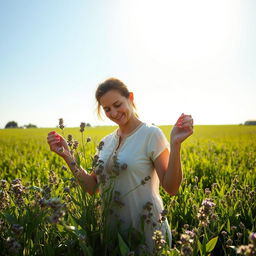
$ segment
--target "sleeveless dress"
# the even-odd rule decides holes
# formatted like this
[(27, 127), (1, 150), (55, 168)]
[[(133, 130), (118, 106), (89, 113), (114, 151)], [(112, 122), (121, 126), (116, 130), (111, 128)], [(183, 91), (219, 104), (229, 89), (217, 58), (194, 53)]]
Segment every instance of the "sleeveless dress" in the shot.
[[(132, 227), (145, 234), (145, 241), (148, 248), (152, 250), (154, 246), (154, 242), (152, 238), (154, 230), (160, 230), (169, 246), (171, 246), (171, 234), (169, 225), (166, 218), (162, 218), (162, 213), (164, 209), (162, 199), (159, 193), (159, 179), (153, 164), (153, 161), (167, 148), (169, 151), (169, 144), (161, 129), (153, 125), (149, 125), (145, 123), (142, 123), (119, 143), (119, 138), (117, 130), (102, 139), (101, 145), (103, 145), (98, 154), (99, 159), (104, 167), (100, 172), (95, 172), (97, 176), (97, 182), (107, 185), (109, 176), (113, 178), (113, 199), (117, 205), (112, 209), (114, 218), (118, 218), (121, 222), (121, 228), (124, 233), (131, 227)], [(100, 192), (103, 193), (101, 187), (100, 185)]]

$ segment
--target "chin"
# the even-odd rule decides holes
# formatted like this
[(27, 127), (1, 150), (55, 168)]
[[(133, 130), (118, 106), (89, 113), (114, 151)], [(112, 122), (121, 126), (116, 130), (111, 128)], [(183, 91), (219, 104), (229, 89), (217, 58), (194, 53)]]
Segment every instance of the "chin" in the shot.
[(125, 115), (123, 115), (120, 120), (114, 122), (119, 125), (123, 125), (127, 123), (127, 118), (126, 120)]

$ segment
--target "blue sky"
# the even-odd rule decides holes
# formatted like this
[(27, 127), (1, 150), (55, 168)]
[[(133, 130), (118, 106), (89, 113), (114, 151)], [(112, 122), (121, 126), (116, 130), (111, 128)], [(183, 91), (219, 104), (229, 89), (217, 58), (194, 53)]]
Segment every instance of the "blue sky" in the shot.
[(96, 105), (94, 95), (97, 84), (109, 77), (116, 77), (124, 81), (135, 95), (135, 100), (141, 119), (146, 122), (159, 124), (173, 124), (182, 112), (192, 114), (196, 124), (238, 124), (250, 119), (256, 119), (256, 16), (256, 2), (252, 0), (218, 0), (214, 1), (200, 0), (191, 1), (153, 0), (119, 0), (72, 1), (64, 0), (58, 1), (0, 0), (0, 127), (3, 128), (8, 121), (15, 120), (20, 125), (32, 123), (40, 127), (55, 127), (60, 117), (64, 118), (66, 126), (78, 126), (82, 121), (97, 125), (111, 124), (108, 120), (99, 121), (95, 112)]

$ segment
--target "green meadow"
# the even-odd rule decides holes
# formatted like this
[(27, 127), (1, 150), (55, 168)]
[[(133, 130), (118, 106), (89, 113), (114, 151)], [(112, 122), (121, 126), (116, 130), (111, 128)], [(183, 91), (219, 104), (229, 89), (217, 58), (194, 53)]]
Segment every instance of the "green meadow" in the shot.
[[(98, 144), (103, 137), (116, 129), (113, 125), (108, 127), (86, 127), (83, 134), (76, 128), (65, 128), (62, 132), (59, 128), (17, 129), (0, 129), (0, 255), (75, 255), (143, 255), (150, 255), (140, 250), (135, 249), (143, 244), (143, 239), (134, 245), (133, 237), (126, 239), (119, 234), (107, 233), (99, 208), (99, 194), (91, 196), (83, 192), (74, 179), (71, 172), (67, 170), (64, 161), (50, 151), (46, 139), (48, 132), (54, 130), (66, 137), (69, 133), (80, 143), (77, 151), (80, 152), (81, 164), (85, 169), (92, 170), (92, 160)], [(194, 134), (184, 142), (181, 153), (182, 165), (184, 173), (184, 180), (177, 195), (171, 197), (161, 189), (161, 193), (167, 213), (167, 218), (171, 227), (173, 239), (171, 249), (163, 242), (160, 247), (155, 249), (152, 255), (254, 255), (256, 243), (256, 193), (255, 189), (256, 175), (256, 126), (233, 125), (199, 126), (194, 126)], [(171, 126), (160, 126), (169, 141)], [(110, 254), (108, 246), (111, 242), (113, 245)], [(83, 144), (88, 137), (92, 140)]]

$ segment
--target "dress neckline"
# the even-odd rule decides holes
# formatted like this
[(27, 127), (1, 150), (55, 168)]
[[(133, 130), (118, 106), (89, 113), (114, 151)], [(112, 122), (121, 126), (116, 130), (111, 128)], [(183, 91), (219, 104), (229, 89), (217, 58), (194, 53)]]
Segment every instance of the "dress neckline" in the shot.
[[(123, 138), (123, 140), (129, 137), (135, 133), (135, 132), (139, 130), (139, 128), (143, 126), (144, 125), (146, 124), (143, 122), (141, 122), (138, 126), (129, 133)], [(115, 136), (118, 138), (120, 138), (120, 135), (118, 135), (118, 128), (115, 132)]]

